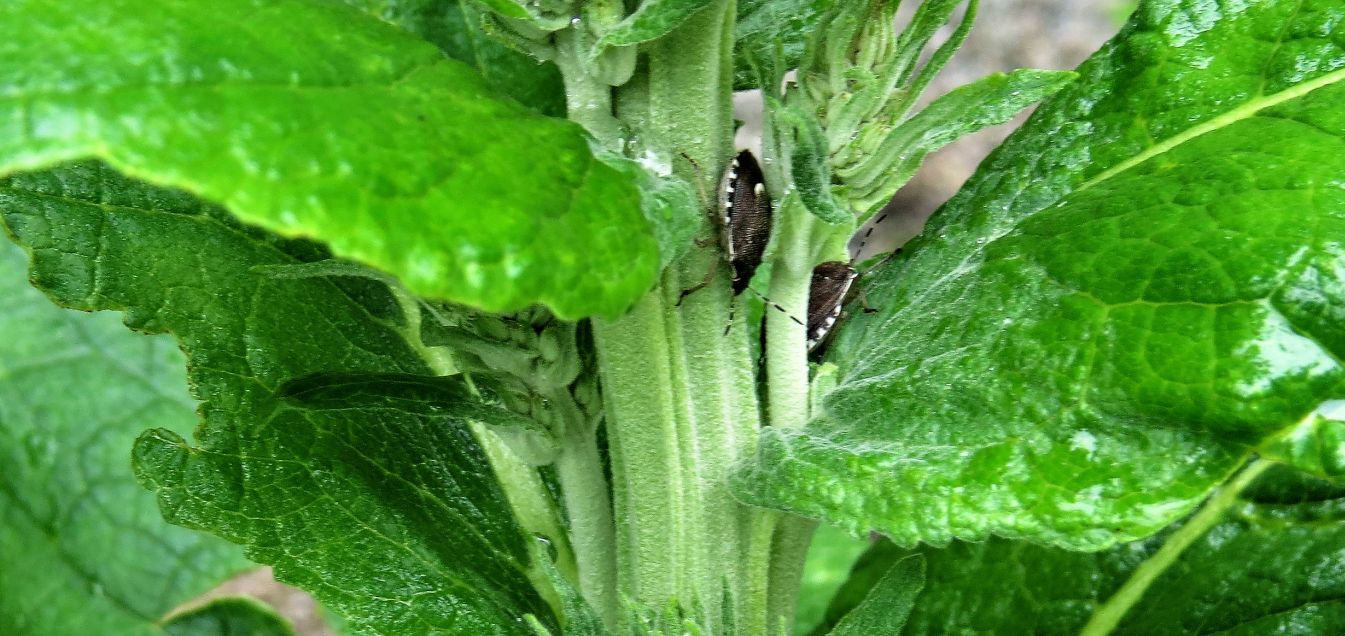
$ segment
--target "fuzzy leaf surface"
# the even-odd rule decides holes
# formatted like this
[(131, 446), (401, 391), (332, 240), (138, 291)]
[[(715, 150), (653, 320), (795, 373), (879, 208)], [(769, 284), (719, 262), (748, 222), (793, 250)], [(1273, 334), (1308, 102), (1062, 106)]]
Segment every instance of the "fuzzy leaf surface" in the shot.
[[(182, 193), (127, 180), (101, 164), (83, 164), (16, 176), (0, 183), (0, 218), (32, 256), (32, 281), (59, 304), (85, 310), (119, 310), (133, 329), (173, 333), (187, 355), (190, 385), (202, 419), (195, 447), (171, 430), (156, 429), (143, 433), (134, 450), (137, 477), (157, 494), (162, 515), (175, 524), (204, 529), (244, 546), (252, 560), (274, 565), (277, 578), (308, 590), (360, 633), (401, 634), (461, 633), (524, 634), (523, 614), (552, 615), (529, 581), (527, 540), (516, 524), (482, 450), (466, 426), (466, 417), (442, 398), (452, 387), (436, 392), (429, 406), (417, 405), (422, 388), (379, 391), (380, 378), (435, 375), (435, 353), (419, 342), (418, 307), (377, 279), (339, 277), (275, 277), (274, 267), (325, 260), (331, 254), (314, 243), (279, 238), (239, 224), (223, 211)], [(317, 393), (311, 377), (349, 378), (357, 373), (371, 376), (362, 391)]]
[(26, 282), (23, 252), (5, 240), (0, 245), (0, 374), (0, 633), (12, 636), (65, 636), (71, 634), (163, 635), (157, 623), (169, 610), (249, 566), (239, 549), (215, 538), (163, 523), (152, 496), (137, 486), (131, 470), (130, 449), (143, 428), (159, 425), (186, 434), (196, 420), (186, 384), (183, 357), (170, 339), (129, 334), (113, 315), (82, 315), (55, 307)]
[(1145, 3), (1122, 33), (1079, 69), (1080, 79), (1049, 100), (933, 219), (924, 234), (865, 285), (872, 315), (855, 310), (829, 353), (841, 378), (806, 431), (766, 429), (755, 466), (739, 475), (738, 491), (747, 501), (818, 517), (853, 531), (878, 530), (903, 545), (1000, 536), (1093, 550), (1154, 533), (1189, 511), (1259, 446), (1290, 430), (1324, 401), (1345, 395), (1345, 187), (1345, 32), (1340, 3), (1323, 0), (1226, 5), (1171, 0)]
[(342, 4), (316, 0), (82, 0), (64, 3), (18, 0), (0, 8), (0, 175), (96, 157), (134, 177), (186, 190), (223, 206), (242, 220), (288, 236), (316, 238), (330, 245), (337, 254), (394, 274), (413, 292), (499, 312), (541, 302), (562, 316), (617, 315), (651, 285), (659, 264), (659, 248), (641, 212), (640, 194), (630, 178), (593, 156), (585, 132), (575, 123), (546, 117), (495, 94), (474, 71), (427, 42)]
[[(1307, 636), (1345, 631), (1345, 516), (1345, 488), (1285, 470), (1266, 474), (1262, 486), (1243, 495), (1242, 502), (1157, 578), (1112, 634), (1282, 634)], [(990, 633), (1077, 634), (1099, 603), (1109, 598), (1166, 539), (1167, 533), (1091, 555), (997, 539), (980, 544), (956, 542), (944, 549), (921, 549), (927, 563), (926, 585), (902, 634)], [(901, 558), (906, 552), (892, 549), (888, 558)]]
[(924, 560), (917, 556), (898, 560), (869, 592), (865, 600), (848, 613), (829, 634), (833, 636), (862, 636), (874, 634), (896, 634), (900, 632), (911, 611), (916, 598), (924, 584)]

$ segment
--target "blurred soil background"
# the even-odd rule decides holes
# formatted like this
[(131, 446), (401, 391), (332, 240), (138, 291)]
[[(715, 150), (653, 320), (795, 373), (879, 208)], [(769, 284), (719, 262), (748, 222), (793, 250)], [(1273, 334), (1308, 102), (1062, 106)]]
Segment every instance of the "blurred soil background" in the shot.
[[(1135, 0), (982, 0), (975, 28), (963, 47), (926, 92), (925, 102), (958, 86), (994, 72), (1018, 68), (1073, 69), (1118, 30), (1135, 4)], [(865, 252), (889, 251), (918, 233), (927, 217), (957, 190), (986, 155), (1026, 118), (1022, 115), (1011, 123), (974, 134), (930, 156), (916, 177), (898, 193), (889, 209), (893, 217), (882, 225)], [(328, 626), (310, 598), (303, 591), (275, 582), (268, 567), (238, 577), (220, 586), (206, 596), (249, 595), (269, 604), (292, 621), (299, 636), (337, 636)], [(746, 93), (735, 96), (735, 115), (746, 123), (738, 138), (740, 147), (751, 147), (760, 129), (760, 96)], [(898, 19), (908, 16), (916, 2), (907, 2)]]

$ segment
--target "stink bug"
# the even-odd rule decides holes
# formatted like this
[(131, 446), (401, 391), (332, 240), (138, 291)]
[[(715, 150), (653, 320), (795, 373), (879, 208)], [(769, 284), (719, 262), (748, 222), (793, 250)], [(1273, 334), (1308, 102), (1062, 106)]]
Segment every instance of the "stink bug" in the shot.
[[(823, 342), (842, 315), (844, 305), (856, 279), (868, 273), (882, 263), (873, 266), (862, 274), (854, 268), (854, 259), (859, 258), (876, 228), (888, 218), (889, 214), (884, 212), (866, 229), (852, 253), (851, 262), (831, 261), (821, 263), (812, 270), (807, 315), (807, 347), (810, 352), (816, 349)], [(899, 249), (887, 256), (884, 262), (899, 253)], [(865, 311), (874, 311), (866, 307)]]
[(751, 152), (744, 150), (732, 161), (721, 186), (722, 193), (721, 241), (728, 263), (733, 267), (732, 286), (735, 297), (746, 289), (752, 276), (761, 263), (773, 227), (773, 212), (770, 199), (764, 185), (764, 174)]
[[(721, 182), (717, 208), (714, 215), (724, 260), (732, 269), (732, 290), (735, 297), (744, 291), (762, 260), (773, 226), (773, 212), (770, 199), (764, 185), (764, 176), (759, 164), (749, 151), (744, 150), (733, 159)], [(681, 292), (678, 303), (688, 295), (708, 285), (719, 267), (717, 260), (714, 266), (700, 283)]]
[(855, 279), (860, 275), (849, 263), (841, 261), (827, 261), (819, 264), (812, 270), (807, 312), (806, 334), (808, 351), (812, 351), (824, 340), (841, 315), (844, 302)]
[[(836, 323), (841, 319), (844, 305), (852, 289), (854, 281), (863, 275), (855, 269), (853, 259), (849, 262), (839, 261), (829, 261), (818, 264), (811, 273), (806, 319), (806, 323), (791, 315), (782, 306), (762, 297), (770, 306), (785, 314), (795, 323), (805, 326), (807, 350), (811, 353), (823, 343)], [(889, 216), (884, 212), (863, 234), (853, 254), (857, 255), (863, 252), (864, 247), (873, 234), (875, 227)], [(900, 253), (899, 249), (891, 254), (888, 258)]]

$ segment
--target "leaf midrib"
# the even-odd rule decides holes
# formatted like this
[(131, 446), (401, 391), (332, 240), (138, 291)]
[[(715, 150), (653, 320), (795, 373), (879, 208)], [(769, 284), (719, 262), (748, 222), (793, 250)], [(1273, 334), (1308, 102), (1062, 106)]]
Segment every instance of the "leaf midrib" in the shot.
[(1345, 67), (1338, 70), (1292, 86), (1278, 93), (1254, 98), (1227, 112), (1185, 130), (1147, 148), (1131, 157), (1116, 164), (1080, 184), (1073, 192), (1084, 191), (1097, 185), (1148, 160), (1161, 155), (1195, 138), (1250, 118), (1260, 111), (1303, 96), (1320, 88), (1345, 80)]

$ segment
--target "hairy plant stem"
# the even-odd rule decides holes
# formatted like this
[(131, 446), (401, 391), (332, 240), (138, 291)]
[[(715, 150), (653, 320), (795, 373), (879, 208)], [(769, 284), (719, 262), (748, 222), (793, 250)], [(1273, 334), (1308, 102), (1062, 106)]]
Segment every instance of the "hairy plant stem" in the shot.
[[(786, 311), (768, 311), (766, 315), (766, 341), (767, 407), (772, 427), (802, 429), (810, 419), (809, 385), (805, 327), (795, 320), (806, 320), (813, 256), (808, 248), (815, 218), (805, 210), (796, 197), (785, 196), (777, 213), (777, 233), (769, 297)], [(792, 625), (804, 561), (816, 524), (811, 520), (783, 513), (771, 512), (768, 521), (772, 527), (767, 585), (767, 614), (772, 630), (779, 624)]]
[(565, 86), (566, 95), (567, 117), (579, 123), (602, 144), (612, 150), (620, 151), (620, 139), (622, 135), (622, 124), (613, 114), (612, 87), (591, 74), (583, 39), (577, 27), (563, 30), (556, 35), (557, 65), (561, 71)]
[[(798, 323), (806, 320), (812, 268), (818, 262), (844, 253), (844, 241), (836, 238), (849, 235), (847, 230), (828, 226), (807, 211), (796, 196), (785, 194), (777, 212), (777, 233), (769, 297), (785, 311), (768, 311), (766, 315), (767, 340), (765, 349), (767, 381), (767, 409), (771, 427), (798, 429), (805, 427), (811, 418), (811, 408), (806, 327)], [(792, 625), (807, 552), (817, 525), (813, 520), (782, 513), (770, 513), (766, 522), (773, 527), (770, 536), (767, 612), (772, 630), (777, 624)], [(768, 154), (767, 161), (779, 161)]]
[(1258, 458), (1249, 463), (1246, 467), (1212, 495), (1202, 508), (1179, 529), (1169, 536), (1160, 549), (1143, 562), (1131, 575), (1124, 585), (1105, 602), (1095, 610), (1089, 621), (1080, 632), (1080, 636), (1101, 636), (1111, 633), (1130, 609), (1139, 601), (1153, 581), (1175, 563), (1182, 553), (1220, 521), (1228, 510), (1238, 502), (1238, 495), (1275, 462)]
[(608, 484), (603, 472), (603, 462), (597, 446), (596, 430), (587, 429), (571, 432), (563, 443), (555, 465), (569, 521), (569, 541), (575, 555), (579, 589), (605, 624), (615, 625), (619, 615), (619, 600), (617, 582), (616, 533)]
[[(560, 483), (569, 523), (569, 542), (574, 552), (578, 570), (577, 587), (609, 630), (617, 630), (621, 620), (620, 604), (621, 596), (629, 593), (622, 585), (619, 565), (622, 561), (623, 544), (619, 543), (614, 514), (623, 516), (621, 473), (616, 472), (616, 453), (613, 447), (613, 475), (616, 482), (610, 488), (603, 471), (603, 462), (597, 446), (596, 430), (577, 422), (563, 439), (556, 463), (557, 478)], [(565, 81), (568, 118), (584, 126), (595, 139), (610, 150), (620, 151), (624, 127), (613, 113), (612, 87), (594, 75), (587, 61), (586, 41), (578, 25), (557, 33), (557, 64)], [(615, 503), (609, 493), (618, 497)]]
[[(720, 257), (713, 249), (696, 249), (667, 269), (659, 282), (626, 316), (614, 321), (594, 320), (613, 477), (614, 506), (619, 523), (617, 540), (618, 582), (621, 592), (642, 605), (659, 609), (674, 600), (707, 629), (719, 633), (729, 621), (742, 633), (764, 633), (766, 548), (751, 550), (752, 542), (763, 543), (758, 521), (762, 514), (736, 502), (728, 493), (728, 477), (736, 461), (753, 451), (760, 424), (748, 331), (741, 320), (724, 336), (731, 299), (723, 269), (708, 287), (678, 303), (681, 290), (700, 281)], [(732, 122), (730, 109), (732, 1), (716, 1), (673, 32), (648, 46), (635, 79), (619, 91), (620, 123), (616, 125), (583, 109), (569, 113), (610, 148), (655, 157), (689, 180), (699, 180), (702, 191), (713, 191), (723, 164), (731, 154)], [(572, 102), (587, 108), (598, 88), (571, 85), (588, 77), (562, 64)], [(632, 143), (625, 149), (619, 131), (629, 129)]]

